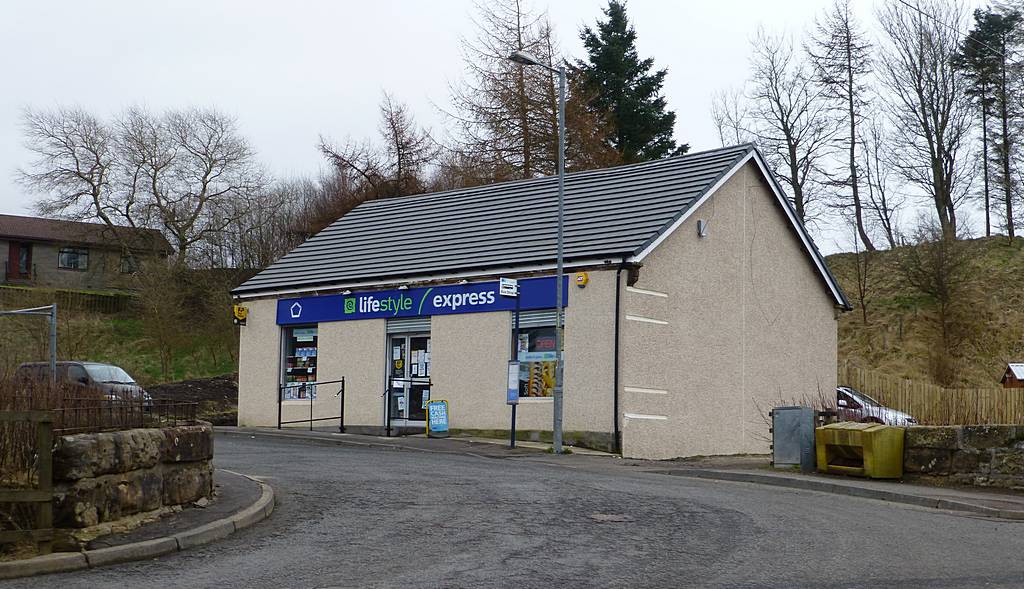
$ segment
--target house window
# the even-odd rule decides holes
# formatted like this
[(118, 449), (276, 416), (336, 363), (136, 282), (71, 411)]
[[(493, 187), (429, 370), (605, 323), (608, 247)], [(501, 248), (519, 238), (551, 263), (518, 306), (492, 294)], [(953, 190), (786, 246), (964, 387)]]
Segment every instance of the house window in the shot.
[(132, 274), (138, 271), (138, 264), (136, 258), (131, 254), (122, 254), (120, 262), (120, 272), (126, 274)]
[(83, 271), (88, 269), (88, 260), (89, 254), (88, 249), (82, 248), (64, 247), (59, 250), (58, 261), (58, 267), (62, 269), (76, 270)]
[(20, 245), (18, 257), (18, 273), (23, 276), (27, 276), (30, 274), (31, 260), (31, 243), (21, 243)]

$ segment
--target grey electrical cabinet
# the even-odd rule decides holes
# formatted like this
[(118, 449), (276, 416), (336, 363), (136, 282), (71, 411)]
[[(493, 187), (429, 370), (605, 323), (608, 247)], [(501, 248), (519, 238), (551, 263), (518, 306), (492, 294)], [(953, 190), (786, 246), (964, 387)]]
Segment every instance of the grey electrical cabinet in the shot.
[(804, 472), (814, 471), (816, 465), (815, 442), (815, 411), (810, 408), (797, 406), (775, 407), (771, 412), (772, 422), (772, 435), (773, 467), (778, 468), (791, 468), (797, 466)]

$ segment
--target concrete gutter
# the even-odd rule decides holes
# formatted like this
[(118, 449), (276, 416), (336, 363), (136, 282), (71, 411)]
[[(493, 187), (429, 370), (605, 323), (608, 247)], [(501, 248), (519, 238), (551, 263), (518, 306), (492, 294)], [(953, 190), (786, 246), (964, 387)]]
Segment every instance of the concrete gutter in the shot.
[(936, 509), (973, 513), (991, 517), (1015, 520), (1024, 520), (1024, 510), (1001, 509), (965, 502), (879, 489), (875, 489), (808, 478), (789, 477), (745, 471), (717, 470), (688, 468), (683, 469), (648, 472), (695, 478), (757, 484), (823, 492), (885, 501)]
[(252, 504), (232, 515), (174, 535), (122, 545), (78, 552), (55, 553), (23, 560), (0, 562), (0, 579), (4, 579), (59, 572), (67, 572), (132, 561), (150, 559), (202, 545), (228, 536), (267, 518), (272, 514), (275, 504), (275, 495), (271, 486), (248, 475), (243, 475), (261, 486), (261, 496)]

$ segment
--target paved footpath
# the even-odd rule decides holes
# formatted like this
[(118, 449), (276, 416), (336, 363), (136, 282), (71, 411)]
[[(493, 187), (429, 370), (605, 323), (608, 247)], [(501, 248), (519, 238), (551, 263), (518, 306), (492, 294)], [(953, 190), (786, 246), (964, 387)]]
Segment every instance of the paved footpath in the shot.
[(598, 456), (553, 456), (528, 449), (509, 455), (483, 443), (470, 454), (455, 451), (455, 442), (409, 441), (427, 452), (398, 449), (380, 441), (353, 437), (339, 444), (329, 439), (279, 437), (264, 432), (217, 434), (216, 466), (261, 477), (275, 488), (280, 503), (271, 518), (214, 544), (144, 562), (0, 583), (0, 587), (144, 588), (190, 587), (537, 587), (541, 586), (750, 587), (1024, 587), (1024, 523), (942, 510), (804, 490), (669, 475), (650, 471), (673, 463), (645, 463)]

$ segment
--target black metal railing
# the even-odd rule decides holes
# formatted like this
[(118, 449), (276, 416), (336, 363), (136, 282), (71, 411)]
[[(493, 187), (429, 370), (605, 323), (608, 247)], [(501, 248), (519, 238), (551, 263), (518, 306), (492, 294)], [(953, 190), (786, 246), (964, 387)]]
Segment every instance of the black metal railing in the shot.
[(197, 423), (198, 403), (163, 399), (111, 399), (96, 397), (63, 397), (42, 402), (41, 398), (29, 395), (4, 397), (3, 409), (16, 411), (41, 410), (50, 411), (53, 416), (53, 433), (59, 435), (65, 435), (140, 428), (191, 425)]
[[(345, 396), (345, 378), (343, 377), (337, 380), (314, 382), (288, 383), (279, 386), (278, 399), (278, 419), (277, 429), (282, 429), (282, 425), (302, 423), (309, 423), (309, 431), (312, 431), (314, 422), (339, 420), (339, 433), (344, 433), (345, 429), (344, 422)], [(340, 386), (334, 396), (340, 399), (339, 415), (335, 416), (314, 418), (314, 406), (319, 388), (327, 385), (338, 385)], [(295, 420), (283, 420), (283, 406), (287, 390), (292, 392), (293, 401), (308, 401), (309, 418)], [(333, 386), (328, 387), (333, 390)]]

